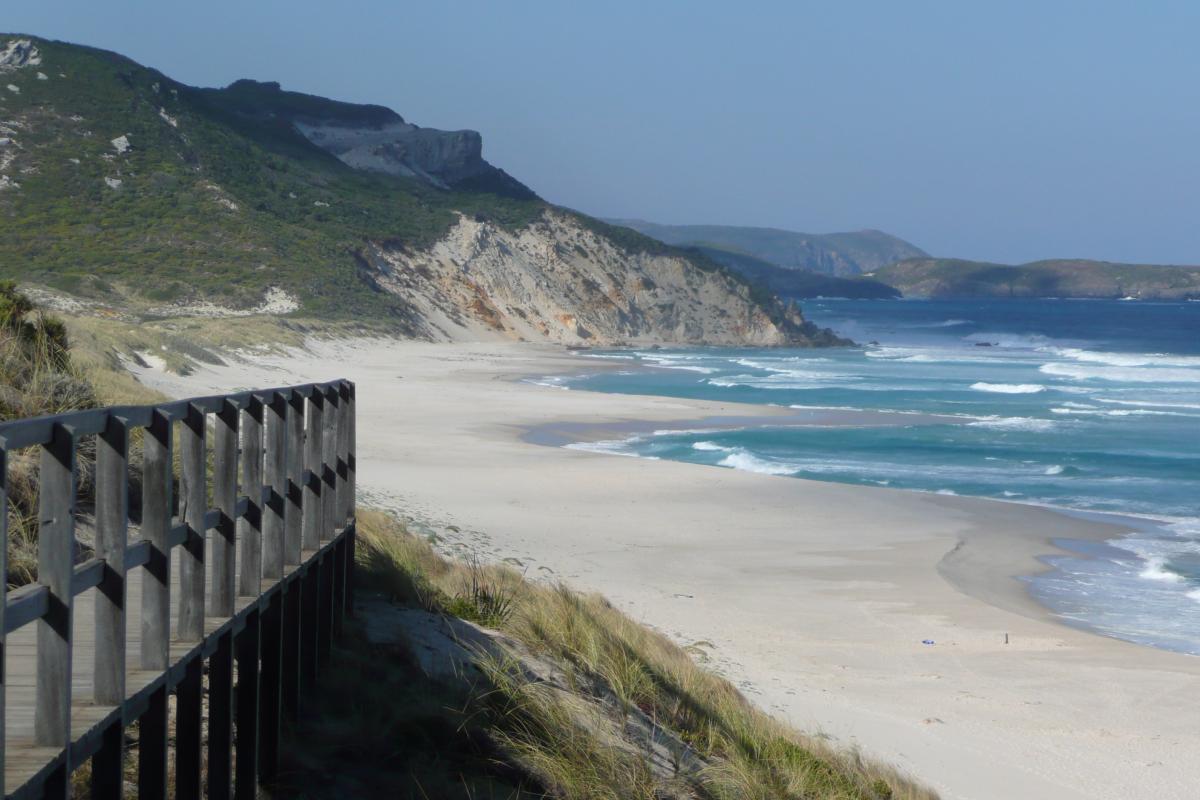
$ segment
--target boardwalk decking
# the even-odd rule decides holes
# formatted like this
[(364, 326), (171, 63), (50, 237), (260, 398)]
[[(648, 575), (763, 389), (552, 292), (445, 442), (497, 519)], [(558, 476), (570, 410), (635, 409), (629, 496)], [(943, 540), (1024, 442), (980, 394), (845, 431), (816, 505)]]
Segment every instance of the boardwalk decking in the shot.
[[(275, 777), (281, 716), (297, 712), (303, 689), (312, 684), (348, 605), (354, 534), (354, 386), (344, 380), (336, 382), (191, 399), (152, 407), (102, 409), (0, 425), (0, 499), (5, 500), (9, 456), (20, 447), (40, 449), (39, 582), (8, 592), (0, 613), (3, 642), (3, 794), (7, 797), (66, 797), (72, 772), (91, 758), (91, 790), (97, 799), (122, 796), (125, 728), (139, 722), (137, 764), (139, 798), (166, 797), (169, 772), (177, 798), (200, 797), (252, 797)], [(96, 557), (76, 565), (76, 448), (89, 439), (96, 441)], [(128, 443), (137, 429), (143, 429), (141, 527), (129, 536)], [(169, 736), (174, 738), (174, 770), (167, 766)]]

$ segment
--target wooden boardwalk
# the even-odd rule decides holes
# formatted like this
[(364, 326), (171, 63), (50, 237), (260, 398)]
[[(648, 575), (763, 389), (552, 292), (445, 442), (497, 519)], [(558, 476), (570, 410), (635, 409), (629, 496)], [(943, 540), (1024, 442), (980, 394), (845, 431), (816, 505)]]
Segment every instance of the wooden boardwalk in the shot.
[[(344, 381), (181, 401), (150, 407), (104, 409), (0, 425), (0, 499), (4, 499), (10, 453), (21, 447), (40, 447), (39, 582), (7, 593), (0, 615), (3, 650), (3, 794), (7, 797), (67, 797), (72, 773), (91, 759), (91, 793), (98, 798), (121, 797), (126, 772), (125, 728), (138, 722), (137, 779), (139, 798), (212, 796), (251, 798), (275, 777), (282, 717), (297, 713), (304, 688), (312, 685), (349, 604), (354, 538), (354, 385)], [(90, 436), (96, 441), (96, 558), (75, 564), (76, 447)], [(143, 427), (141, 526), (130, 536), (128, 498), (130, 432)], [(174, 769), (168, 766), (168, 740), (174, 740)]]

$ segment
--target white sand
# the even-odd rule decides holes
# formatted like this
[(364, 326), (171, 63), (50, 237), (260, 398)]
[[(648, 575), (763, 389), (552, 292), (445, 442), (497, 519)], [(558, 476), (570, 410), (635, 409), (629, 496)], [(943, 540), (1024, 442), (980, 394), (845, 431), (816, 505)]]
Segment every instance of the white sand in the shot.
[(1054, 552), (1048, 537), (1108, 538), (1120, 529), (1080, 521), (1049, 510), (997, 502), (772, 477), (705, 466), (623, 458), (527, 443), (521, 432), (544, 422), (678, 421), (721, 415), (763, 414), (763, 408), (659, 398), (594, 394), (515, 382), (516, 376), (578, 370), (581, 359), (535, 345), (361, 343), (315, 345), (313, 352), (201, 370), (185, 378), (142, 369), (142, 380), (176, 396), (347, 376), (359, 383), (359, 473), (366, 501), (392, 506), (486, 555), (521, 559), (531, 577), (561, 577), (577, 587), (599, 590), (633, 616), (711, 653), (711, 663), (766, 709), (808, 731), (819, 731), (898, 765), (953, 797), (1011, 800), (1030, 798), (1194, 798), (1200, 795), (1200, 660), (1093, 635), (1055, 622), (1027, 597), (1017, 575), (1037, 571), (1036, 555)]

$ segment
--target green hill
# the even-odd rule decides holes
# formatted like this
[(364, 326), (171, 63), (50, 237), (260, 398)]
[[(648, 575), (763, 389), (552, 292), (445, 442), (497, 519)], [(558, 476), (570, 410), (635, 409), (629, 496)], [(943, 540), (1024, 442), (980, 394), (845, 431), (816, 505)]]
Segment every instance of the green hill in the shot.
[(193, 88), (112, 52), (22, 35), (0, 35), (0, 277), (69, 294), (103, 313), (226, 315), (260, 309), (319, 318), (389, 321), (410, 335), (436, 339), (481, 335), (591, 342), (652, 341), (767, 344), (833, 342), (772, 296), (714, 262), (552, 205), (482, 158), (482, 138), (475, 131), (441, 131), (419, 127), (381, 106), (351, 104), (283, 90), (278, 84), (241, 80), (221, 89)]
[(711, 246), (696, 245), (688, 248), (741, 274), (755, 283), (782, 297), (801, 299), (821, 297), (832, 297), (856, 299), (882, 299), (899, 297), (901, 292), (882, 282), (865, 278), (842, 278), (818, 273), (805, 269), (787, 269), (755, 257)]
[(836, 276), (852, 277), (904, 259), (926, 257), (926, 253), (908, 242), (880, 231), (871, 230), (828, 234), (810, 234), (771, 228), (706, 225), (664, 225), (633, 219), (610, 220), (610, 222), (631, 228), (668, 244), (685, 246), (700, 244), (754, 257), (787, 269), (803, 269)]
[(298, 110), (348, 120), (391, 112), (373, 106), (353, 106), (240, 81), (226, 90), (194, 89), (111, 52), (24, 36), (37, 46), (40, 63), (0, 75), (0, 131), (6, 144), (0, 157), (9, 186), (0, 193), (0, 277), (39, 282), (71, 292), (102, 297), (126, 292), (152, 302), (199, 296), (238, 306), (256, 302), (269, 284), (300, 296), (305, 309), (316, 314), (339, 314), (364, 307), (387, 314), (389, 302), (356, 278), (355, 253), (364, 238), (394, 239), (419, 248), (449, 231), (457, 211), (487, 215), (511, 226), (534, 220), (544, 205), (528, 190), (503, 196), (488, 192), (439, 190), (418, 180), (354, 171), (295, 132), (289, 121)]
[(927, 297), (1126, 298), (1165, 300), (1200, 299), (1200, 267), (1127, 264), (1085, 260), (1047, 260), (1018, 265), (1009, 265), (953, 259), (930, 259), (907, 260), (878, 270), (869, 276), (898, 288), (907, 296)]

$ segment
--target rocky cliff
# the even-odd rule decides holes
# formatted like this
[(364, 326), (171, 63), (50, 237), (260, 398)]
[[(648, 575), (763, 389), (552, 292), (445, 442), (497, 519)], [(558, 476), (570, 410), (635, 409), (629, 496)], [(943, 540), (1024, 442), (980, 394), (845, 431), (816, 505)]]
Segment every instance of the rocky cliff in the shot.
[(344, 103), (302, 93), (283, 90), (278, 82), (262, 82), (242, 79), (221, 90), (201, 90), (216, 106), (260, 123), (281, 122), (288, 125), (314, 145), (331, 154), (351, 168), (399, 177), (416, 178), (438, 188), (480, 188), (518, 198), (533, 199), (537, 196), (521, 183), (482, 158), (482, 134), (472, 130), (446, 131), (423, 127), (407, 122), (393, 110), (381, 106)]
[(381, 290), (404, 300), (417, 327), (414, 334), (433, 339), (471, 339), (497, 337), (596, 345), (663, 343), (770, 346), (839, 344), (837, 337), (806, 322), (796, 309), (755, 300), (752, 289), (721, 270), (701, 270), (682, 253), (633, 252), (620, 246), (567, 213), (549, 209), (538, 221), (513, 231), (487, 221), (462, 216), (447, 236), (428, 249), (417, 250), (375, 242), (361, 252), (362, 276)]

